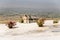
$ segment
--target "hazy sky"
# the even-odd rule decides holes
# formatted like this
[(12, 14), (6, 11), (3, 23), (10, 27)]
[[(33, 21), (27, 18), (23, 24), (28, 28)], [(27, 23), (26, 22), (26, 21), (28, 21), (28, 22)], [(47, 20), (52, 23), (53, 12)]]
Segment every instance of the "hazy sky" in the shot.
[(0, 8), (6, 7), (7, 8), (18, 8), (22, 7), (29, 8), (58, 8), (59, 10), (60, 6), (60, 0), (0, 0)]

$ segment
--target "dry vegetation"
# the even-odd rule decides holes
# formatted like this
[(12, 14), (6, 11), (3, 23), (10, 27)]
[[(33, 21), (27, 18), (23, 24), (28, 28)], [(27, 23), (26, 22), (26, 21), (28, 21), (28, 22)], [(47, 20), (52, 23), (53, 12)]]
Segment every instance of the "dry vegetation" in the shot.
[[(22, 20), (20, 16), (0, 16), (0, 23), (5, 23), (5, 24), (10, 21), (13, 21), (18, 22), (16, 21), (20, 22), (22, 21)], [(41, 26), (43, 25), (41, 24), (43, 24), (45, 19), (48, 20), (52, 20), (50, 19), (56, 20), (60, 20), (57, 18), (40, 18), (37, 20), (37, 24)], [(55, 20), (54, 22), (56, 22)]]
[(16, 16), (11, 16), (13, 17), (0, 17), (0, 23), (6, 23), (10, 21), (15, 21), (18, 22), (16, 21), (20, 22), (20, 17)]
[(53, 23), (58, 23), (58, 20), (54, 20)]
[(46, 19), (42, 18), (39, 18), (37, 21), (37, 25), (38, 23), (39, 27), (43, 27), (44, 21)]

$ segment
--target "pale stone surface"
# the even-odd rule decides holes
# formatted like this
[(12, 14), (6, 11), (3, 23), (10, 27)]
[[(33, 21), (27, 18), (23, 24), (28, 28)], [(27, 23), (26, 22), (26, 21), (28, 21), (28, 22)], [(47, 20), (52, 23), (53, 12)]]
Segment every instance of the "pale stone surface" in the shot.
[(60, 30), (59, 28), (52, 28), (51, 29), (48, 27), (37, 27), (39, 26), (35, 23), (30, 23), (26, 24), (28, 23), (24, 24), (26, 23), (21, 23), (17, 22), (17, 25), (14, 27), (18, 27), (14, 29), (8, 29), (8, 27), (4, 24), (0, 24), (0, 40), (60, 40), (60, 32), (54, 32), (51, 31), (56, 31), (57, 30), (58, 31), (58, 29)]

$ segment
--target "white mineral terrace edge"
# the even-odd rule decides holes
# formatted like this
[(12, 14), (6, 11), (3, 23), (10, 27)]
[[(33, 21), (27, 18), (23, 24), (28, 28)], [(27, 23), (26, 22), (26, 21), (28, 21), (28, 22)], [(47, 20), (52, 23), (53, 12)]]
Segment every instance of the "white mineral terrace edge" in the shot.
[(44, 23), (44, 25), (60, 25), (60, 20), (58, 20), (58, 23), (54, 24), (53, 21), (55, 20), (45, 20)]
[[(14, 29), (9, 29), (6, 24), (0, 24), (0, 40), (60, 40), (60, 32), (52, 32), (53, 29), (53, 31), (56, 30), (54, 31), (58, 30), (56, 31), (60, 30), (60, 28), (53, 28), (49, 29), (49, 26), (45, 27), (38, 27), (37, 23), (20, 23), (18, 22), (16, 23), (17, 25), (13, 27), (18, 27)], [(53, 25), (52, 20), (48, 21), (50, 20), (46, 20), (44, 24), (45, 25)]]
[[(48, 25), (47, 27), (41, 27), (40, 28), (38, 27), (37, 23), (20, 23), (18, 22), (16, 23), (18, 25), (14, 26), (15, 27), (18, 27), (14, 29), (9, 29), (6, 24), (0, 24), (0, 34), (3, 34), (4, 31), (4, 33), (7, 32), (7, 31), (10, 32), (11, 31), (12, 33), (15, 33), (16, 32), (16, 33), (24, 33), (24, 32), (28, 32), (28, 31), (34, 31), (34, 30), (45, 30), (45, 29), (49, 29), (49, 25), (53, 25), (53, 20), (47, 20), (44, 22), (44, 25)], [(18, 30), (20, 30), (18, 31)], [(59, 24), (58, 24), (59, 25)], [(12, 31), (13, 31), (13, 32)]]

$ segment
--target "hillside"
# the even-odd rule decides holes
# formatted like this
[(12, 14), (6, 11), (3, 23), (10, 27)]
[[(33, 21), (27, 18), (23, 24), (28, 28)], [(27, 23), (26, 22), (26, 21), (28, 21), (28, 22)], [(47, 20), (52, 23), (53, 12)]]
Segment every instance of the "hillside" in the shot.
[[(56, 9), (39, 9), (27, 8), (1, 8), (0, 11), (0, 16), (13, 16), (17, 15), (15, 16), (23, 14), (34, 15), (41, 17), (54, 18), (60, 18), (60, 10)], [(56, 15), (57, 15), (57, 16), (56, 17)]]

